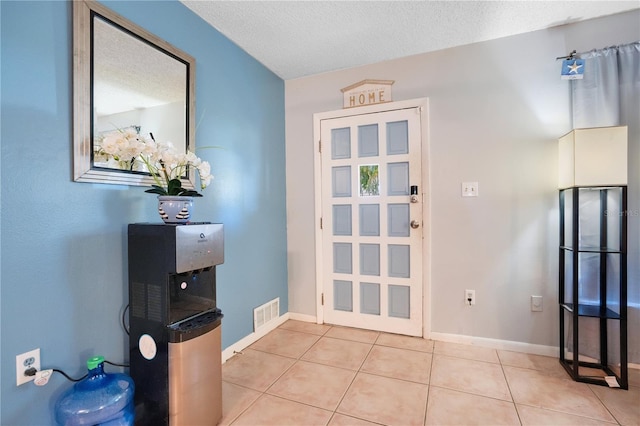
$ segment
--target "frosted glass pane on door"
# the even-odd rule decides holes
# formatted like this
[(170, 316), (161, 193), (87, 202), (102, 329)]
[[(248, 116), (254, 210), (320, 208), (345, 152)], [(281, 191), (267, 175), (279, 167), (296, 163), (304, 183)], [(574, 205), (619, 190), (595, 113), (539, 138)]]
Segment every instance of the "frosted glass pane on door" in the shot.
[(378, 124), (372, 124), (368, 125), (358, 126), (358, 157), (370, 157), (379, 155), (378, 140)]
[(390, 244), (388, 247), (389, 276), (393, 277), (406, 278), (410, 277), (410, 245), (402, 245)]
[(371, 283), (361, 282), (360, 285), (360, 312), (366, 314), (380, 315), (380, 285), (376, 283)]
[(352, 282), (343, 280), (334, 280), (334, 309), (337, 310), (353, 312), (353, 295)]
[(351, 243), (333, 243), (333, 257), (334, 273), (343, 273), (352, 274), (352, 247)]
[(332, 191), (333, 197), (351, 197), (351, 166), (338, 166), (336, 167), (332, 167)]
[(346, 128), (332, 129), (331, 132), (331, 151), (332, 159), (346, 159), (351, 157), (350, 128)]
[(360, 244), (360, 274), (365, 275), (380, 276), (380, 244)]
[(408, 237), (410, 230), (410, 206), (406, 203), (401, 204), (388, 204), (388, 236), (393, 237)]
[(360, 207), (360, 214), (359, 218), (360, 226), (360, 236), (380, 236), (380, 213), (378, 204), (361, 204)]
[(352, 235), (352, 220), (351, 205), (332, 205), (333, 215), (333, 235), (349, 236)]
[(387, 154), (390, 155), (408, 154), (408, 122), (406, 121), (391, 122), (387, 123)]
[(390, 163), (387, 165), (388, 179), (388, 196), (410, 195), (409, 180), (409, 166), (408, 162), (401, 162), (397, 163)]
[(389, 304), (388, 308), (390, 317), (410, 318), (410, 286), (390, 285), (388, 287)]

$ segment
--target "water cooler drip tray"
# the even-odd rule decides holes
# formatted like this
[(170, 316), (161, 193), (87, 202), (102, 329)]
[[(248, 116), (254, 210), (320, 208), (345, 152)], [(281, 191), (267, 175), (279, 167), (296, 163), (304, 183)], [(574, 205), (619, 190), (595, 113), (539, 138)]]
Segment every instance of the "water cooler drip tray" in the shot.
[(171, 343), (180, 343), (200, 336), (220, 326), (223, 315), (220, 309), (215, 309), (205, 312), (180, 322), (167, 326), (169, 336), (167, 340)]

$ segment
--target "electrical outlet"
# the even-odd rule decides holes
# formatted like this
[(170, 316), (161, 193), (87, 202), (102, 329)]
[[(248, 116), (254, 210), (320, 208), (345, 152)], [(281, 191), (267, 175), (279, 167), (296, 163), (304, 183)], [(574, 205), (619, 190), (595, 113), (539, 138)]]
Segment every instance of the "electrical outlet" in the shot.
[(16, 356), (16, 385), (19, 386), (30, 381), (34, 380), (35, 376), (28, 376), (24, 373), (30, 368), (34, 368), (39, 372), (41, 367), (40, 360), (40, 350), (39, 348)]
[(468, 289), (466, 290), (465, 291), (465, 303), (468, 305), (475, 305), (476, 301), (475, 294), (475, 290), (472, 290)]
[(462, 185), (462, 197), (477, 197), (479, 196), (478, 189), (478, 182), (463, 182)]

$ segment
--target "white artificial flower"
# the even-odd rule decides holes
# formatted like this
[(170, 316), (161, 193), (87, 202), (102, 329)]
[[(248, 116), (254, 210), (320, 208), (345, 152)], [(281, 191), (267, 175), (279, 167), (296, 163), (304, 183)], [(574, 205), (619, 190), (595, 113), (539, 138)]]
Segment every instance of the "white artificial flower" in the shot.
[(134, 171), (149, 172), (155, 183), (154, 187), (146, 191), (162, 195), (179, 195), (184, 192), (195, 193), (178, 187), (179, 193), (167, 194), (170, 179), (181, 179), (189, 168), (199, 176), (201, 189), (207, 188), (213, 178), (210, 172), (210, 166), (208, 162), (202, 160), (192, 152), (180, 153), (171, 142), (160, 142), (140, 135), (133, 127), (113, 132), (101, 138), (97, 144), (94, 154), (96, 161), (114, 164), (114, 168), (123, 167)]
[(168, 166), (173, 167), (179, 163), (179, 154), (176, 152), (167, 150), (162, 152), (161, 156), (161, 160)]
[(201, 189), (205, 188), (210, 184), (213, 177), (210, 173), (210, 165), (209, 163), (205, 161), (201, 161), (198, 167), (197, 168), (201, 183)]
[(118, 139), (117, 135), (107, 135), (101, 142), (100, 146), (101, 150), (105, 155), (118, 156)]
[(198, 167), (202, 161), (202, 160), (195, 155), (192, 151), (188, 151), (185, 155), (185, 162), (186, 162), (194, 166), (194, 167)]

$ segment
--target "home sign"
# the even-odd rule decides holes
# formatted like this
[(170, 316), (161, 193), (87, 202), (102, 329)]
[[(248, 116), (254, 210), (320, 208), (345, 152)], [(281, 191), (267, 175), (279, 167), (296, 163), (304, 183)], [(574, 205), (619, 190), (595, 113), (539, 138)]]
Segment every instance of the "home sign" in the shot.
[(350, 108), (369, 105), (384, 103), (392, 101), (392, 90), (393, 80), (371, 80), (367, 79), (351, 85), (342, 89), (343, 97), (343, 108)]

